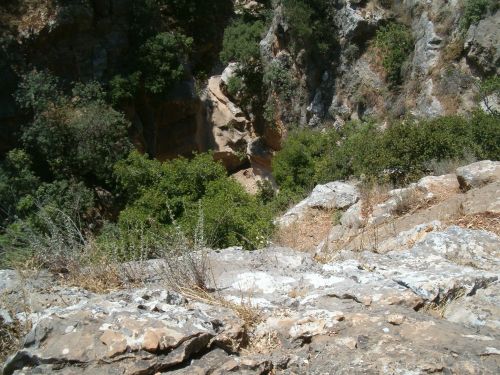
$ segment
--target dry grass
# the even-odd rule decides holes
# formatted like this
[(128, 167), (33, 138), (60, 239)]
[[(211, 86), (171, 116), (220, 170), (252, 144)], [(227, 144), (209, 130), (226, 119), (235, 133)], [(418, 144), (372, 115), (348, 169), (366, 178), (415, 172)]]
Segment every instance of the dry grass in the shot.
[(18, 320), (14, 320), (13, 324), (5, 324), (3, 320), (2, 321), (0, 317), (0, 363), (4, 363), (8, 356), (15, 352), (20, 346), (20, 342), (25, 333), (22, 324)]
[(189, 299), (210, 305), (223, 307), (232, 310), (245, 324), (245, 328), (249, 330), (257, 325), (261, 322), (261, 312), (256, 307), (252, 306), (249, 297), (245, 302), (245, 298), (241, 298), (241, 303), (230, 302), (217, 292), (212, 293), (202, 288), (190, 287), (180, 287), (178, 292)]
[(256, 336), (251, 338), (247, 346), (240, 353), (244, 355), (259, 354), (266, 354), (273, 350), (277, 349), (281, 347), (281, 343), (278, 332), (274, 331), (270, 331), (263, 335)]
[(455, 225), (463, 228), (472, 229), (476, 229), (488, 231), (494, 233), (498, 236), (500, 236), (500, 214), (496, 213), (488, 212), (481, 213), (472, 215), (464, 215), (456, 218), (446, 223), (449, 225)]
[(388, 192), (393, 188), (391, 186), (387, 185), (373, 184), (375, 185), (363, 185), (360, 190), (361, 199), (360, 199), (362, 207), (361, 209), (362, 217), (369, 217), (372, 213), (375, 206), (384, 202), (389, 198)]
[(273, 239), (274, 243), (280, 246), (287, 247), (302, 251), (310, 251), (315, 249), (328, 234), (332, 226), (335, 225), (338, 218), (338, 211), (334, 210), (316, 210), (315, 209), (307, 212), (305, 216), (296, 222), (289, 225), (289, 226), (278, 228)]
[(424, 193), (419, 190), (415, 189), (409, 189), (409, 191), (397, 197), (397, 204), (392, 213), (396, 216), (402, 216), (406, 214), (411, 214), (419, 210), (427, 208), (431, 206), (436, 203), (436, 199), (430, 199), (426, 198)]

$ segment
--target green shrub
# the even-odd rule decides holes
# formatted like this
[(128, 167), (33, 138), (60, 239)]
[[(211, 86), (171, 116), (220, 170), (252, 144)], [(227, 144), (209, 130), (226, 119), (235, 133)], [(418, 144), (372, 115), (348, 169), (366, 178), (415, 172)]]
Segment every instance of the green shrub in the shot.
[(263, 81), (266, 86), (270, 90), (278, 95), (282, 101), (289, 101), (293, 96), (297, 87), (297, 84), (292, 75), (289, 68), (283, 65), (279, 62), (272, 62), (266, 69), (264, 73)]
[(38, 112), (42, 111), (48, 108), (49, 105), (58, 104), (62, 97), (59, 87), (58, 79), (46, 71), (40, 72), (34, 70), (23, 76), (16, 93), (16, 100), (21, 108), (28, 109)]
[(190, 160), (182, 158), (163, 163), (148, 159), (134, 151), (127, 160), (117, 163), (115, 173), (122, 188), (132, 200), (120, 214), (118, 224), (121, 231), (145, 225), (149, 228), (159, 227), (167, 233), (174, 231), (173, 220), (178, 221), (186, 233), (193, 234), (197, 224), (200, 201), (205, 221), (205, 230), (212, 239), (213, 246), (223, 246), (240, 245), (251, 248), (260, 241), (260, 237), (267, 237), (271, 223), (270, 215), (259, 201), (245, 192), (238, 184), (228, 177), (224, 167), (219, 163), (214, 161), (211, 154), (199, 154)]
[(386, 72), (388, 81), (392, 85), (400, 84), (402, 79), (401, 73), (401, 69), (404, 63), (412, 51), (414, 46), (414, 39), (411, 33), (411, 29), (404, 25), (393, 22), (385, 26), (383, 26), (377, 30), (374, 45), (382, 56), (382, 64)]
[(479, 88), (479, 99), (489, 113), (496, 116), (500, 116), (500, 112), (493, 107), (489, 101), (491, 95), (496, 95), (497, 98), (500, 98), (500, 75), (495, 75), (482, 81)]
[(460, 23), (461, 28), (464, 32), (468, 30), (471, 25), (476, 24), (481, 20), (490, 7), (492, 8), (499, 5), (495, 5), (496, 1), (494, 0), (466, 0), (464, 4), (463, 13), (461, 18)]
[(23, 218), (28, 218), (33, 219), (38, 211), (42, 209), (49, 213), (57, 211), (61, 211), (71, 219), (76, 222), (82, 222), (85, 216), (89, 214), (94, 204), (94, 193), (81, 182), (65, 180), (58, 180), (48, 183), (42, 183), (34, 193), (26, 195), (19, 200), (17, 206), (18, 215)]
[[(247, 249), (256, 249), (264, 246), (273, 230), (272, 223), (272, 212), (254, 197), (245, 192), (241, 185), (232, 179), (220, 179), (212, 182), (207, 186), (207, 190), (201, 201), (204, 223), (205, 234), (210, 244), (217, 248), (223, 248), (231, 246), (241, 246)], [(197, 211), (197, 205), (193, 205), (184, 217), (184, 225), (191, 233), (196, 226), (194, 220), (198, 218)]]
[(236, 20), (227, 27), (224, 32), (223, 47), (220, 56), (221, 61), (226, 64), (232, 61), (236, 61), (245, 64), (254, 63), (259, 60), (260, 54), (259, 43), (265, 30), (265, 26), (263, 22), (259, 20), (251, 22), (246, 22), (242, 20)]
[[(123, 115), (110, 108), (104, 101), (105, 94), (99, 84), (92, 82), (86, 85), (78, 84), (74, 86), (75, 98), (69, 98), (59, 94), (55, 97), (48, 97), (41, 102), (30, 102), (23, 99), (29, 97), (33, 91), (24, 83), (32, 81), (31, 73), (21, 83), (18, 98), (22, 103), (29, 103), (36, 112), (33, 123), (24, 128), (22, 138), (26, 150), (34, 156), (41, 175), (48, 178), (53, 176), (63, 179), (73, 176), (87, 180), (93, 183), (109, 183), (113, 165), (130, 151), (131, 145), (128, 139), (128, 124)], [(51, 85), (52, 78), (44, 76), (48, 83), (44, 86)], [(47, 166), (51, 174), (46, 172)]]
[(334, 27), (332, 21), (335, 10), (333, 3), (322, 0), (283, 0), (284, 14), (290, 29), (292, 47), (297, 53), (299, 49), (304, 48), (311, 53), (316, 58), (322, 60), (323, 63), (328, 63), (337, 41), (332, 31)]
[(284, 0), (283, 4), (285, 16), (291, 28), (294, 38), (303, 45), (310, 39), (313, 34), (313, 30), (311, 26), (311, 19), (313, 15), (313, 10), (308, 2), (301, 0)]
[(228, 92), (231, 97), (236, 97), (239, 93), (245, 89), (245, 86), (243, 78), (236, 74), (236, 75), (230, 77), (227, 83), (227, 88)]
[(41, 183), (39, 179), (32, 170), (32, 161), (25, 151), (21, 150), (12, 150), (7, 154), (5, 159), (0, 165), (0, 222), (1, 226), (5, 225), (17, 215), (17, 206), (18, 202), (21, 198), (33, 193)]
[(136, 95), (139, 89), (140, 85), (141, 72), (136, 72), (126, 77), (119, 75), (113, 77), (110, 82), (110, 93), (109, 93), (111, 101), (114, 105), (125, 103), (131, 101)]
[(417, 122), (408, 120), (393, 123), (385, 130), (381, 130), (373, 123), (350, 123), (339, 131), (329, 130), (321, 133), (313, 130), (305, 130), (291, 133), (273, 162), (273, 171), (281, 191), (277, 198), (283, 201), (279, 205), (284, 206), (287, 201), (299, 199), (316, 184), (355, 177), (400, 185), (404, 185), (417, 179), (430, 172), (428, 166), (432, 163), (444, 161), (455, 161), (475, 159), (500, 160), (500, 119), (494, 115), (478, 112), (469, 117), (447, 116), (435, 119)]
[(314, 187), (317, 182), (316, 177), (316, 166), (319, 161), (325, 154), (328, 146), (327, 137), (318, 132), (307, 130), (297, 130), (290, 133), (284, 144), (282, 150), (274, 157), (272, 165), (274, 177), (282, 190), (286, 190), (296, 194), (301, 194)]
[(166, 95), (173, 85), (181, 80), (186, 74), (185, 61), (187, 56), (190, 51), (193, 40), (180, 33), (164, 32), (157, 35), (147, 40), (141, 47), (139, 51), (140, 57), (139, 56), (140, 65), (143, 76), (145, 89), (149, 92), (160, 97)]

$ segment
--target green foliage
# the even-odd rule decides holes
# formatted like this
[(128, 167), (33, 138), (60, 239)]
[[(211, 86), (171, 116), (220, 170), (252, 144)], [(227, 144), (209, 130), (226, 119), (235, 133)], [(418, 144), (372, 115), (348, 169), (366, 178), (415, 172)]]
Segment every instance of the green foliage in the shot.
[[(245, 192), (242, 186), (234, 180), (226, 178), (213, 181), (207, 186), (206, 193), (201, 200), (205, 229), (209, 241), (215, 248), (222, 248), (239, 245), (247, 249), (255, 249), (263, 247), (272, 231), (272, 213), (254, 197)], [(195, 228), (194, 218), (197, 218), (196, 212), (197, 208), (194, 204), (185, 216), (188, 220), (187, 228)]]
[(83, 106), (93, 104), (105, 104), (106, 93), (99, 82), (95, 81), (91, 81), (86, 83), (78, 82), (74, 84), (72, 91), (72, 103)]
[(464, 4), (463, 14), (461, 18), (460, 23), (461, 28), (464, 32), (468, 30), (471, 25), (476, 24), (481, 20), (489, 8), (493, 8), (498, 6), (496, 0), (466, 0)]
[(469, 118), (454, 116), (447, 116), (431, 120), (417, 122), (408, 120), (395, 123), (382, 132), (374, 123), (350, 123), (339, 131), (331, 130), (321, 133), (311, 130), (305, 130), (291, 133), (283, 148), (276, 156), (273, 162), (273, 171), (281, 190), (278, 196), (284, 194), (286, 200), (294, 199), (294, 195), (299, 198), (316, 184), (335, 180), (346, 179), (352, 176), (400, 185), (416, 180), (429, 172), (428, 167), (431, 162), (451, 160), (462, 160), (471, 158), (500, 160), (500, 121), (498, 117), (478, 111)]
[(198, 202), (202, 203), (202, 209), (205, 219), (205, 228), (215, 246), (242, 245), (251, 249), (260, 236), (267, 236), (270, 225), (270, 215), (265, 213), (264, 206), (255, 198), (250, 196), (235, 182), (227, 177), (224, 167), (219, 163), (215, 162), (210, 154), (200, 154), (191, 159), (179, 158), (163, 164), (134, 152), (129, 155), (128, 160), (117, 163), (115, 173), (120, 185), (130, 199), (130, 203), (120, 214), (118, 224), (121, 230), (138, 227), (145, 224), (150, 227), (158, 226), (167, 232), (172, 229), (174, 219), (180, 222), (187, 233), (194, 233), (198, 216)]
[(58, 85), (58, 79), (46, 71), (40, 72), (33, 70), (24, 76), (19, 84), (17, 93), (16, 94), (16, 100), (21, 108), (28, 109), (38, 112), (42, 111), (48, 108), (48, 106), (58, 102), (61, 98), (61, 94)]
[[(61, 95), (57, 97), (47, 97), (41, 102), (31, 102), (32, 108), (36, 111), (33, 123), (25, 127), (22, 137), (26, 149), (38, 159), (46, 164), (39, 164), (39, 168), (49, 167), (50, 173), (54, 176), (64, 179), (73, 176), (86, 179), (91, 182), (100, 182), (109, 183), (113, 165), (127, 154), (131, 146), (128, 140), (127, 128), (129, 124), (122, 115), (105, 104), (104, 99), (105, 94), (99, 84), (92, 82), (86, 85), (76, 84), (73, 91), (76, 97), (70, 98)], [(18, 98), (22, 103), (30, 103), (23, 99), (30, 96), (32, 91), (28, 84), (31, 80), (31, 73), (21, 83)], [(44, 85), (39, 79), (37, 85), (45, 87), (51, 85), (54, 80), (48, 76), (44, 76), (48, 83)], [(58, 92), (56, 86), (53, 91)]]
[(237, 96), (239, 92), (243, 91), (245, 88), (245, 84), (243, 78), (236, 74), (236, 75), (230, 77), (227, 84), (227, 88), (228, 92), (231, 97), (235, 97)]
[(401, 73), (401, 69), (404, 63), (413, 49), (414, 45), (414, 39), (411, 33), (411, 29), (404, 25), (393, 22), (385, 26), (383, 26), (377, 30), (374, 45), (382, 56), (382, 64), (386, 72), (388, 81), (392, 85), (397, 85), (401, 83), (402, 78)]
[(313, 30), (311, 26), (311, 19), (313, 15), (313, 10), (307, 1), (302, 0), (283, 0), (285, 16), (291, 27), (291, 29), (295, 39), (303, 45), (308, 41), (313, 34)]
[(242, 20), (236, 20), (225, 29), (223, 41), (223, 47), (220, 56), (221, 61), (226, 64), (232, 61), (236, 61), (245, 64), (249, 64), (254, 63), (259, 60), (260, 53), (259, 48), (259, 43), (263, 35), (265, 26), (263, 22), (259, 20), (251, 22), (246, 22)]
[(150, 93), (161, 97), (167, 94), (174, 84), (182, 79), (186, 74), (185, 62), (187, 54), (189, 53), (193, 39), (179, 33), (165, 32), (148, 39), (140, 49), (140, 64), (143, 75), (145, 88)]
[(281, 189), (300, 195), (313, 188), (317, 182), (315, 178), (316, 172), (316, 165), (325, 154), (327, 149), (328, 143), (328, 138), (320, 133), (308, 130), (297, 130), (290, 133), (281, 150), (277, 154), (273, 160), (273, 173), (276, 180)]
[(32, 170), (32, 163), (30, 157), (22, 150), (12, 150), (7, 154), (5, 159), (0, 165), (0, 225), (4, 225), (17, 215), (17, 204), (20, 199), (32, 193), (36, 190), (40, 183), (39, 179)]
[[(49, 213), (57, 211), (62, 212), (74, 221), (77, 222), (81, 221), (85, 215), (89, 213), (94, 204), (94, 193), (81, 182), (66, 180), (56, 180), (49, 183), (42, 183), (36, 191), (21, 198), (17, 205), (19, 217), (28, 218), (33, 222), (35, 220), (37, 211), (42, 209)], [(43, 226), (39, 222), (38, 227)]]
[(335, 10), (334, 4), (323, 0), (283, 0), (284, 14), (289, 25), (292, 38), (292, 45), (297, 51), (301, 48), (304, 48), (312, 53), (314, 57), (328, 61), (336, 45), (336, 40), (332, 32), (332, 20)]
[(136, 72), (131, 74), (126, 77), (119, 75), (113, 77), (110, 82), (110, 93), (109, 93), (111, 101), (114, 105), (130, 102), (136, 95), (138, 91), (140, 86), (141, 72)]
[(279, 98), (283, 101), (289, 101), (292, 97), (297, 87), (297, 83), (293, 77), (288, 67), (277, 61), (273, 61), (267, 68), (264, 74), (263, 81), (266, 86), (273, 92), (278, 94)]
[(500, 98), (500, 76), (495, 75), (489, 78), (488, 78), (481, 82), (479, 89), (479, 94), (480, 100), (485, 107), (487, 111), (496, 116), (500, 116), (500, 112), (493, 107), (490, 103), (490, 96), (495, 94), (497, 98)]

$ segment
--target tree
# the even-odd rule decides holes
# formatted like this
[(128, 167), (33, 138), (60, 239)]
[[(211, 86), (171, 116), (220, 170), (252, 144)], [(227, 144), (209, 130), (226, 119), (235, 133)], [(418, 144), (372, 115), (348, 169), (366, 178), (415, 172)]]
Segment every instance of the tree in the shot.
[(148, 39), (140, 49), (140, 64), (146, 90), (150, 93), (161, 97), (167, 94), (174, 84), (182, 79), (186, 74), (186, 57), (190, 50), (193, 40), (191, 38), (179, 33), (165, 32)]

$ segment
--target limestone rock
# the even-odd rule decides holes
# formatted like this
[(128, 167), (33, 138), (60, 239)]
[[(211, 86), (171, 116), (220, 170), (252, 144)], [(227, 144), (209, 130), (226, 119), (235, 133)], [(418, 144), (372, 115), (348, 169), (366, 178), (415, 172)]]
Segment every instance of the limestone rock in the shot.
[(489, 16), (479, 21), (478, 25), (472, 25), (469, 29), (466, 36), (465, 48), (467, 51), (467, 59), (484, 74), (500, 74), (500, 12), (498, 9), (495, 14)]
[(308, 209), (314, 208), (319, 209), (345, 209), (356, 203), (359, 199), (359, 191), (355, 186), (344, 182), (335, 181), (322, 185), (317, 185), (308, 197), (289, 210), (280, 218), (276, 221), (280, 225), (287, 226), (299, 219), (306, 213)]
[(208, 117), (210, 126), (211, 138), (211, 147), (214, 151), (214, 158), (221, 161), (229, 171), (234, 171), (244, 164), (247, 160), (247, 145), (250, 140), (250, 136), (247, 129), (248, 121), (244, 113), (222, 92), (220, 87), (221, 81), (221, 76), (215, 76), (210, 78), (208, 85), (207, 99), (208, 105)]
[(418, 181), (416, 185), (419, 190), (423, 192), (426, 196), (426, 198), (433, 198), (437, 197), (441, 198), (457, 193), (459, 190), (459, 185), (456, 174), (446, 174), (448, 175), (436, 176), (429, 176), (425, 177)]
[(456, 172), (461, 189), (466, 190), (500, 180), (500, 162), (485, 160), (462, 167), (458, 168)]

